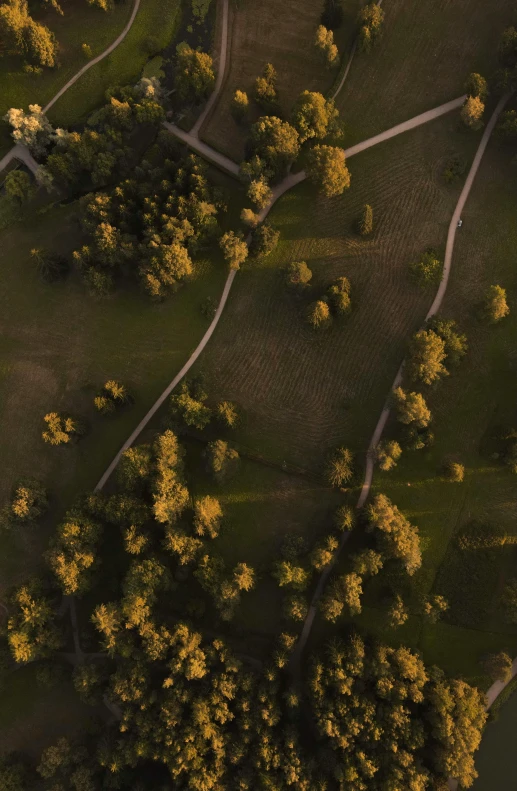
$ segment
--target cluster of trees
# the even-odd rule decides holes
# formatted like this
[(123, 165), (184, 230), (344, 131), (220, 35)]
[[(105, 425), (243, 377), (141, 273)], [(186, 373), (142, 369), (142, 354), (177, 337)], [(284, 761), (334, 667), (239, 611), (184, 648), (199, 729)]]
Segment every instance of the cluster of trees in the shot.
[(81, 419), (65, 413), (53, 412), (49, 412), (43, 418), (47, 428), (42, 433), (42, 437), (45, 442), (55, 446), (69, 444), (78, 439), (85, 433), (86, 428)]
[[(344, 316), (349, 314), (351, 310), (351, 288), (350, 281), (345, 277), (340, 277), (330, 285), (325, 295), (309, 304), (306, 311), (307, 322), (314, 329), (320, 329), (330, 325), (333, 315)], [(289, 286), (300, 291), (306, 287), (312, 278), (312, 273), (305, 262), (293, 262), (287, 267), (286, 281)]]
[(126, 405), (132, 402), (132, 398), (125, 385), (115, 380), (108, 380), (103, 386), (100, 391), (94, 399), (94, 405), (97, 411), (104, 415), (109, 415)]
[(174, 79), (174, 88), (180, 101), (184, 102), (192, 99), (196, 102), (201, 102), (212, 92), (215, 84), (215, 75), (213, 67), (213, 61), (210, 55), (198, 49), (194, 49), (184, 41), (177, 46), (176, 51)]
[(202, 431), (215, 417), (220, 425), (230, 429), (235, 428), (239, 420), (239, 414), (237, 406), (232, 402), (226, 400), (217, 403), (214, 410), (205, 404), (209, 396), (204, 387), (202, 376), (189, 380), (183, 380), (178, 391), (170, 397), (170, 413), (174, 423), (174, 427), (180, 430), (185, 426)]
[(136, 278), (149, 296), (160, 299), (177, 290), (193, 273), (192, 255), (220, 235), (217, 216), (222, 204), (206, 178), (207, 166), (198, 158), (193, 155), (181, 158), (173, 137), (163, 130), (148, 155), (133, 171), (131, 175), (109, 192), (95, 192), (82, 198), (82, 224), (89, 237), (87, 244), (72, 255), (91, 291), (102, 294), (113, 288), (116, 278), (125, 274)]
[(414, 381), (429, 385), (434, 383), (449, 372), (445, 364), (457, 365), (467, 352), (468, 348), (466, 336), (457, 331), (456, 323), (452, 320), (434, 318), (427, 324), (427, 328), (419, 331), (414, 335), (410, 343), (408, 358), (406, 366), (409, 377)]
[(476, 776), (473, 755), (479, 745), (486, 718), (484, 695), (463, 681), (447, 679), (436, 667), (426, 668), (419, 655), (404, 647), (395, 649), (383, 645), (369, 646), (360, 636), (354, 635), (347, 640), (336, 640), (328, 648), (326, 653), (314, 661), (309, 680), (310, 701), (322, 746), (327, 748), (334, 777), (343, 791), (380, 791), (386, 789), (446, 789), (448, 776), (456, 778), (465, 789), (471, 787)]
[(338, 550), (343, 533), (347, 533), (353, 529), (355, 521), (352, 509), (345, 505), (339, 507), (335, 513), (333, 523), (333, 529), (324, 536), (319, 538), (310, 549), (303, 537), (289, 534), (284, 541), (281, 551), (281, 559), (274, 563), (272, 574), (278, 585), (285, 593), (282, 608), (283, 617), (289, 620), (301, 622), (305, 619), (308, 611), (307, 590), (315, 574), (319, 574), (332, 563)]

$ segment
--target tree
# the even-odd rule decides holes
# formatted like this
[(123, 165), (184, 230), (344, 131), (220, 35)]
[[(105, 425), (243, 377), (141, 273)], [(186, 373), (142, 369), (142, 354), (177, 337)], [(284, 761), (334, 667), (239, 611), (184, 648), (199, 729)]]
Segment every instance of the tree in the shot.
[(423, 286), (433, 285), (441, 282), (442, 276), (443, 262), (439, 260), (438, 256), (434, 250), (430, 249), (424, 253), (419, 261), (409, 265), (410, 272), (414, 279)]
[(387, 441), (385, 440), (380, 442), (375, 451), (377, 463), (382, 471), (389, 471), (395, 467), (402, 453), (402, 450), (398, 442), (393, 440)]
[(486, 80), (478, 73), (471, 73), (468, 78), (465, 85), (465, 90), (468, 96), (479, 98), (482, 102), (485, 102), (488, 96), (488, 88)]
[(439, 594), (425, 597), (423, 605), (423, 615), (432, 623), (436, 623), (447, 609), (449, 606), (445, 598)]
[(239, 458), (238, 452), (229, 446), (227, 442), (223, 440), (216, 440), (208, 443), (205, 453), (209, 470), (218, 482), (222, 483), (229, 475), (235, 471)]
[(241, 233), (236, 233), (232, 231), (228, 231), (220, 238), (220, 246), (223, 252), (224, 257), (231, 269), (239, 270), (240, 266), (248, 258), (248, 247)]
[(510, 110), (503, 113), (497, 125), (497, 133), (499, 137), (507, 142), (514, 142), (517, 138), (517, 112), (514, 110)]
[(397, 594), (394, 599), (393, 602), (388, 610), (388, 620), (391, 628), (396, 628), (401, 626), (408, 620), (409, 614), (408, 610), (403, 601), (400, 595)]
[(247, 592), (253, 588), (255, 584), (255, 574), (253, 568), (249, 566), (246, 563), (242, 562), (237, 564), (233, 571), (233, 578), (238, 589), (243, 590)]
[(486, 655), (481, 662), (484, 672), (491, 677), (493, 681), (500, 681), (506, 684), (512, 677), (512, 660), (508, 653), (502, 651), (500, 652)]
[(339, 58), (338, 49), (334, 42), (333, 32), (321, 24), (316, 30), (315, 43), (316, 48), (320, 51), (323, 60), (328, 68), (332, 68), (337, 65)]
[(350, 296), (351, 286), (347, 277), (340, 277), (329, 287), (328, 292), (329, 299), (337, 312), (343, 315), (350, 313), (351, 309), (351, 300)]
[(449, 374), (443, 363), (446, 357), (445, 343), (442, 338), (432, 330), (423, 330), (416, 333), (411, 340), (409, 347), (409, 359), (407, 364), (409, 376), (415, 381), (419, 380), (428, 385), (432, 384), (442, 376)]
[(288, 123), (275, 116), (264, 116), (253, 125), (251, 131), (251, 145), (254, 154), (265, 163), (275, 177), (279, 178), (283, 176), (299, 154), (300, 146), (298, 132)]
[(8, 757), (0, 759), (0, 788), (4, 791), (28, 791), (29, 787), (29, 773), (27, 767), (23, 762), (19, 761), (13, 756), (11, 759)]
[(212, 412), (210, 408), (205, 405), (206, 394), (202, 393), (203, 398), (196, 398), (191, 394), (188, 383), (185, 380), (180, 387), (179, 394), (170, 396), (170, 405), (171, 413), (175, 419), (181, 419), (185, 425), (195, 428), (200, 431), (204, 429), (209, 423), (212, 417)]
[(41, 248), (35, 248), (30, 251), (31, 259), (35, 264), (39, 275), (45, 282), (52, 283), (65, 276), (69, 269), (69, 264), (66, 258), (57, 254), (49, 252)]
[(256, 257), (264, 257), (268, 255), (274, 250), (278, 243), (280, 236), (280, 232), (276, 230), (267, 222), (264, 222), (252, 231), (252, 239), (250, 247), (250, 252)]
[(488, 288), (485, 296), (484, 311), (484, 315), (487, 321), (491, 323), (496, 323), (508, 315), (510, 311), (507, 301), (505, 289), (498, 285), (493, 285)]
[(240, 215), (241, 221), (252, 228), (253, 228), (258, 224), (259, 220), (258, 215), (251, 209), (247, 208), (243, 208)]
[(252, 179), (247, 190), (247, 197), (260, 209), (265, 208), (272, 200), (273, 194), (265, 179), (261, 177), (262, 178)]
[(353, 476), (353, 456), (350, 450), (344, 447), (340, 447), (334, 451), (327, 464), (325, 472), (325, 478), (331, 486), (340, 487), (352, 480)]
[(14, 486), (9, 504), (5, 509), (3, 516), (7, 525), (20, 524), (27, 524), (33, 522), (42, 516), (48, 510), (48, 500), (47, 491), (41, 482), (33, 478), (28, 478), (20, 481)]
[(342, 612), (345, 605), (347, 606), (352, 616), (360, 614), (361, 610), (362, 580), (361, 576), (355, 572), (351, 572), (343, 575), (333, 581), (320, 601), (320, 607), (323, 616), (327, 621), (335, 622)]
[(375, 2), (371, 2), (360, 10), (358, 18), (359, 30), (359, 38), (361, 49), (366, 52), (369, 52), (376, 41), (380, 36), (384, 17), (384, 13), (379, 4)]
[(54, 622), (55, 616), (51, 600), (44, 594), (41, 582), (37, 579), (32, 579), (13, 593), (11, 602), (12, 608), (7, 623), (7, 640), (13, 657), (17, 663), (25, 663), (49, 656), (62, 646), (62, 637)]
[(98, 563), (97, 547), (101, 537), (102, 529), (100, 524), (78, 509), (73, 509), (66, 514), (65, 519), (57, 528), (56, 533), (50, 543), (50, 547), (46, 555), (47, 561), (62, 590), (65, 595), (81, 595), (90, 589), (93, 579), (93, 574)]
[(353, 570), (362, 577), (369, 576), (376, 576), (383, 567), (383, 561), (381, 555), (373, 549), (365, 549), (353, 557)]
[(479, 97), (468, 96), (463, 105), (461, 112), (461, 119), (466, 126), (474, 130), (480, 129), (483, 125), (482, 119), (485, 108), (485, 105)]
[(35, 156), (40, 156), (45, 154), (47, 148), (53, 140), (54, 130), (39, 105), (29, 105), (29, 112), (27, 113), (21, 109), (10, 108), (4, 118), (12, 127), (12, 136), (15, 143), (20, 143), (28, 147)]
[(7, 175), (4, 181), (5, 190), (7, 195), (17, 203), (21, 205), (27, 201), (33, 195), (34, 191), (32, 181), (30, 175), (24, 171), (20, 170), (12, 170)]
[(312, 567), (318, 571), (320, 571), (330, 564), (339, 546), (339, 540), (332, 534), (325, 538), (322, 542), (318, 543), (313, 549), (310, 555), (310, 562)]
[(446, 360), (449, 365), (457, 365), (468, 351), (468, 345), (466, 336), (457, 332), (456, 321), (436, 318), (434, 318), (428, 323), (428, 327), (441, 337), (445, 345)]
[(373, 210), (370, 204), (365, 204), (363, 208), (362, 214), (357, 223), (357, 229), (360, 235), (365, 237), (370, 236), (373, 232)]
[(267, 63), (261, 76), (256, 79), (254, 95), (255, 101), (268, 113), (273, 111), (277, 108), (278, 102), (278, 98), (276, 88), (277, 76), (276, 71), (271, 63)]
[[(147, 255), (139, 270), (142, 285), (150, 297), (157, 299), (162, 299), (179, 288), (180, 283), (189, 277), (193, 270), (192, 261), (186, 247), (177, 240), (168, 245), (150, 246), (147, 251)], [(124, 246), (117, 242), (116, 245), (122, 253)], [(102, 224), (98, 229), (102, 229)]]
[(511, 578), (506, 583), (503, 589), (501, 600), (506, 619), (511, 623), (517, 623), (517, 578)]
[(456, 482), (458, 483), (464, 480), (465, 469), (464, 465), (457, 462), (449, 461), (444, 466), (444, 472), (447, 479), (451, 482)]
[(309, 139), (324, 139), (336, 126), (336, 122), (339, 115), (333, 100), (326, 100), (323, 94), (307, 91), (302, 92), (296, 101), (292, 113), (292, 125), (297, 130), (300, 142), (304, 143)]
[(63, 413), (51, 412), (44, 416), (44, 420), (47, 425), (47, 429), (42, 434), (44, 441), (52, 445), (69, 444), (73, 439), (81, 436), (84, 432), (84, 428), (79, 420)]
[(342, 194), (350, 185), (350, 173), (346, 167), (344, 150), (340, 148), (324, 145), (317, 145), (309, 152), (307, 164), (307, 172), (308, 176), (311, 180), (326, 197), (334, 197)]
[(179, 97), (183, 101), (192, 97), (197, 101), (204, 100), (213, 89), (215, 84), (215, 77), (212, 58), (207, 53), (192, 49), (189, 45), (184, 42), (176, 48), (176, 64), (174, 84)]
[(431, 420), (431, 413), (427, 406), (424, 398), (420, 393), (404, 391), (401, 387), (394, 389), (392, 396), (397, 412), (397, 419), (402, 423), (406, 425), (412, 425), (418, 428), (426, 428)]
[(276, 562), (273, 570), (272, 575), (277, 581), (280, 587), (288, 587), (298, 591), (302, 591), (307, 587), (309, 580), (309, 573), (301, 566), (294, 565), (293, 563), (284, 560)]
[(312, 272), (304, 261), (299, 262), (291, 262), (286, 269), (286, 284), (291, 287), (301, 289), (307, 287), (312, 277)]
[(216, 410), (217, 417), (220, 421), (222, 423), (229, 428), (235, 428), (238, 422), (238, 413), (236, 405), (229, 401), (222, 401), (217, 405)]
[(129, 448), (123, 452), (117, 470), (117, 476), (119, 485), (128, 492), (139, 492), (150, 477), (152, 469), (152, 460), (151, 449), (149, 445), (145, 444)]
[(219, 532), (221, 520), (223, 515), (222, 509), (218, 499), (208, 495), (196, 500), (194, 507), (194, 528), (197, 535), (204, 536), (206, 535), (211, 538), (216, 538)]
[(284, 598), (283, 602), (282, 613), (284, 618), (300, 622), (305, 620), (308, 612), (308, 604), (305, 598), (301, 595), (297, 594), (293, 594)]
[(315, 329), (319, 329), (329, 324), (331, 316), (330, 315), (330, 310), (327, 302), (322, 300), (317, 300), (309, 305), (307, 312), (307, 319), (310, 325)]
[(353, 509), (346, 505), (341, 505), (336, 511), (334, 518), (334, 526), (341, 532), (348, 532), (352, 530), (355, 523), (355, 519)]
[(417, 528), (412, 525), (392, 502), (384, 494), (378, 494), (367, 508), (366, 513), (368, 520), (368, 532), (373, 532), (377, 534), (381, 549), (387, 558), (393, 558), (401, 561), (408, 575), (412, 576), (421, 565), (422, 560), (418, 532)]
[(242, 121), (247, 115), (249, 107), (249, 100), (246, 92), (237, 89), (233, 97), (231, 105), (231, 110), (234, 117), (237, 121)]
[(117, 409), (129, 403), (131, 399), (126, 386), (115, 380), (108, 380), (104, 385), (99, 393), (94, 399), (95, 408), (102, 414), (106, 415), (111, 414)]

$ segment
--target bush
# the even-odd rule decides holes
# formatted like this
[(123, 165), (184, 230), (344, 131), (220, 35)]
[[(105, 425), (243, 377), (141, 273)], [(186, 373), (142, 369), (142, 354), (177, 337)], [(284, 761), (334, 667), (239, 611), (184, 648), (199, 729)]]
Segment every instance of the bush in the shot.
[(274, 229), (268, 222), (264, 222), (255, 229), (252, 233), (252, 239), (250, 247), (250, 251), (254, 257), (263, 257), (268, 255), (274, 250), (278, 243), (280, 236), (280, 232)]
[(466, 126), (474, 130), (479, 130), (483, 125), (482, 117), (483, 117), (485, 106), (482, 100), (478, 97), (468, 96), (461, 110), (461, 119)]
[(278, 107), (278, 98), (276, 88), (277, 76), (275, 68), (269, 62), (265, 67), (262, 76), (257, 78), (255, 82), (255, 91), (254, 96), (255, 100), (266, 113), (271, 113), (277, 111)]
[(209, 470), (213, 475), (217, 482), (221, 483), (235, 472), (239, 459), (239, 455), (237, 451), (230, 447), (226, 441), (222, 440), (218, 440), (208, 443), (205, 453)]
[(362, 236), (370, 236), (373, 232), (373, 210), (370, 204), (365, 204), (360, 218), (357, 223), (357, 227), (358, 233)]
[(326, 466), (325, 475), (326, 480), (331, 486), (340, 487), (352, 480), (353, 476), (353, 456), (350, 450), (344, 447), (340, 447), (334, 451)]
[(2, 526), (7, 528), (17, 524), (25, 524), (32, 523), (44, 514), (48, 508), (48, 498), (46, 489), (41, 482), (32, 478), (27, 478), (20, 481), (14, 486), (10, 500), (1, 515), (1, 522)]
[(108, 380), (95, 398), (94, 403), (95, 407), (101, 414), (106, 415), (111, 414), (118, 409), (131, 402), (131, 398), (125, 386), (115, 380)]
[(247, 115), (249, 107), (249, 100), (246, 92), (238, 90), (236, 90), (231, 104), (231, 111), (234, 117), (238, 121), (243, 121)]
[(351, 302), (350, 293), (351, 287), (348, 278), (344, 277), (340, 277), (329, 287), (328, 294), (329, 299), (332, 305), (337, 312), (343, 315), (350, 313), (351, 309)]
[(447, 480), (451, 482), (463, 482), (465, 473), (465, 466), (457, 462), (449, 461), (444, 466), (444, 473)]
[(288, 266), (286, 272), (286, 284), (291, 287), (296, 288), (304, 288), (309, 285), (310, 281), (312, 278), (312, 272), (309, 268), (306, 263), (302, 261), (303, 262), (291, 262)]
[(69, 444), (72, 440), (77, 439), (85, 433), (85, 428), (83, 423), (79, 420), (67, 414), (55, 412), (51, 412), (44, 416), (44, 420), (47, 425), (47, 429), (43, 431), (42, 436), (45, 442), (55, 446), (63, 444)]
[(508, 315), (510, 311), (507, 302), (505, 289), (498, 285), (491, 285), (487, 291), (485, 296), (484, 313), (485, 319), (491, 323), (496, 323)]
[(309, 324), (315, 329), (320, 329), (328, 325), (331, 319), (329, 307), (326, 301), (319, 300), (312, 303), (309, 306), (307, 310), (307, 319)]
[(235, 428), (238, 422), (238, 412), (235, 404), (229, 401), (223, 401), (218, 404), (216, 410), (217, 418), (225, 425), (229, 428)]

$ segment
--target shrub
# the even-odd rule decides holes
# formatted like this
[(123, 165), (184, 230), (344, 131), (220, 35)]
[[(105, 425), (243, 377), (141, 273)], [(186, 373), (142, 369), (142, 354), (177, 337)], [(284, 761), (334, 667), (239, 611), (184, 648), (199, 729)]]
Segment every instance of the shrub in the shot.
[(232, 100), (231, 107), (232, 114), (237, 121), (242, 121), (247, 115), (249, 107), (249, 100), (246, 92), (240, 90), (236, 90)]
[(360, 235), (365, 237), (371, 235), (373, 232), (373, 210), (370, 204), (365, 204), (360, 218), (357, 223), (357, 228)]
[(55, 412), (51, 412), (44, 416), (44, 420), (47, 425), (47, 429), (43, 431), (42, 436), (45, 442), (55, 446), (63, 444), (68, 444), (74, 439), (78, 438), (85, 433), (85, 428), (81, 421), (67, 414)]
[(351, 310), (351, 302), (350, 293), (351, 287), (348, 278), (344, 277), (340, 277), (329, 287), (328, 294), (329, 299), (332, 305), (337, 312), (343, 315), (348, 314)]
[(482, 119), (485, 108), (483, 101), (478, 97), (468, 96), (461, 110), (461, 119), (466, 126), (474, 130), (479, 130), (483, 125)]
[(304, 261), (300, 262), (291, 262), (288, 266), (286, 272), (286, 282), (288, 286), (295, 288), (303, 288), (307, 286), (312, 278), (312, 272)]
[(238, 452), (229, 446), (227, 442), (223, 440), (216, 440), (208, 444), (205, 453), (209, 470), (220, 484), (225, 480), (235, 471), (239, 458)]
[(255, 88), (254, 97), (256, 102), (268, 113), (275, 111), (278, 105), (278, 98), (276, 88), (277, 76), (276, 71), (272, 64), (268, 63), (265, 67), (262, 76), (258, 77), (255, 82)]
[(388, 621), (391, 628), (397, 628), (403, 625), (408, 620), (409, 614), (408, 609), (404, 603), (400, 595), (397, 594), (388, 610)]
[(106, 415), (111, 414), (121, 407), (127, 404), (132, 400), (125, 386), (115, 380), (108, 380), (94, 400), (95, 408), (102, 414)]
[(328, 325), (330, 321), (330, 311), (327, 301), (319, 300), (312, 303), (309, 306), (307, 310), (307, 319), (309, 324), (315, 329), (319, 329)]
[(465, 473), (465, 466), (457, 462), (449, 461), (444, 466), (444, 472), (446, 479), (452, 482), (463, 482)]
[(9, 527), (15, 524), (27, 524), (33, 522), (44, 514), (48, 508), (48, 498), (46, 489), (41, 482), (33, 478), (28, 478), (20, 481), (14, 486), (10, 500), (8, 504), (3, 511), (1, 518), (2, 526)]
[(334, 517), (334, 524), (337, 529), (342, 532), (348, 532), (353, 529), (355, 522), (355, 517), (353, 509), (349, 506), (343, 505), (336, 510)]
[(510, 311), (507, 302), (505, 289), (498, 285), (491, 285), (487, 291), (485, 296), (484, 313), (485, 319), (491, 323), (496, 323), (508, 315)]
[(389, 471), (395, 467), (402, 453), (402, 450), (398, 442), (393, 440), (389, 441), (384, 441), (380, 442), (376, 449), (376, 459), (380, 469), (383, 471)]
[(488, 88), (486, 80), (478, 73), (471, 73), (469, 76), (465, 85), (465, 90), (468, 96), (477, 97), (483, 102), (485, 102), (488, 95)]
[(229, 428), (235, 428), (238, 422), (238, 412), (235, 404), (229, 401), (221, 401), (216, 408), (216, 414), (218, 419)]
[(326, 466), (325, 475), (326, 480), (331, 486), (340, 487), (352, 480), (353, 476), (353, 456), (350, 450), (341, 446), (335, 450)]
[(274, 250), (278, 243), (280, 236), (280, 232), (274, 229), (268, 222), (264, 222), (255, 229), (252, 233), (252, 239), (250, 247), (250, 251), (254, 257), (263, 257), (268, 255)]

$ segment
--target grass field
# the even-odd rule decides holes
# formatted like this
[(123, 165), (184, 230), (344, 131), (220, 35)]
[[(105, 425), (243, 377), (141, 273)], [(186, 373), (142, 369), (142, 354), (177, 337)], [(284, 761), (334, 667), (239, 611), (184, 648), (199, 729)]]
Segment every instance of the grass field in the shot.
[(391, 0), (383, 5), (385, 16), (383, 37), (370, 54), (358, 54), (345, 85), (336, 101), (347, 129), (346, 145), (355, 143), (431, 108), (463, 94), (465, 81), (469, 73), (476, 71), (489, 78), (497, 68), (497, 51), (500, 37), (504, 28), (514, 23), (514, 3), (510, 0), (501, 0), (497, 3), (487, 3), (482, 0), (431, 0), (425, 3), (409, 3), (405, 0)]
[(475, 763), (479, 776), (472, 787), (472, 791), (513, 791), (517, 783), (517, 767), (512, 757), (517, 746), (517, 696), (514, 691), (512, 695), (503, 705), (499, 711), (495, 722), (489, 722), (485, 730), (479, 751), (476, 755)]
[[(264, 0), (259, 4), (245, 0), (233, 14), (230, 55), (227, 77), (215, 111), (203, 131), (203, 140), (238, 161), (243, 159), (246, 130), (235, 123), (229, 111), (231, 101), (236, 89), (244, 90), (252, 98), (255, 79), (261, 75), (266, 63), (271, 62), (278, 73), (278, 93), (283, 113), (288, 114), (296, 97), (304, 90), (326, 91), (332, 86), (336, 72), (327, 70), (321, 61), (313, 44), (316, 29), (320, 23), (323, 6), (322, 0), (289, 0), (279, 3), (274, 0)], [(358, 0), (348, 0), (344, 3), (345, 15), (343, 25), (336, 37), (341, 50), (346, 58), (355, 26), (355, 18), (359, 4)], [(256, 107), (253, 111), (257, 117), (265, 113)]]
[[(457, 118), (446, 117), (351, 159), (352, 188), (341, 197), (330, 200), (319, 198), (307, 183), (288, 193), (272, 210), (271, 221), (282, 232), (279, 248), (261, 263), (249, 262), (237, 278), (229, 304), (211, 343), (210, 353), (203, 355), (198, 364), (220, 396), (234, 400), (244, 409), (245, 419), (236, 439), (278, 463), (284, 461), (318, 472), (327, 451), (342, 441), (359, 454), (359, 465), (397, 367), (404, 354), (408, 336), (421, 322), (434, 296), (411, 283), (407, 266), (429, 245), (442, 248), (459, 188), (445, 186), (442, 175), (448, 156), (460, 150), (467, 159), (477, 141), (458, 129)], [(316, 333), (305, 323), (304, 312), (309, 302), (322, 294), (336, 277), (345, 275), (351, 280), (353, 311), (347, 320), (336, 319), (331, 330)], [(283, 281), (285, 265), (296, 260), (305, 260), (314, 273), (311, 290), (301, 298), (289, 292)], [(376, 233), (366, 241), (354, 233), (353, 224), (365, 203), (373, 204)]]
[(79, 700), (70, 682), (62, 682), (51, 688), (43, 688), (39, 685), (36, 677), (37, 667), (33, 664), (17, 670), (11, 674), (2, 689), (2, 703), (0, 707), (0, 755), (19, 750), (37, 760), (41, 751), (63, 735), (70, 737), (95, 716), (96, 711)]

